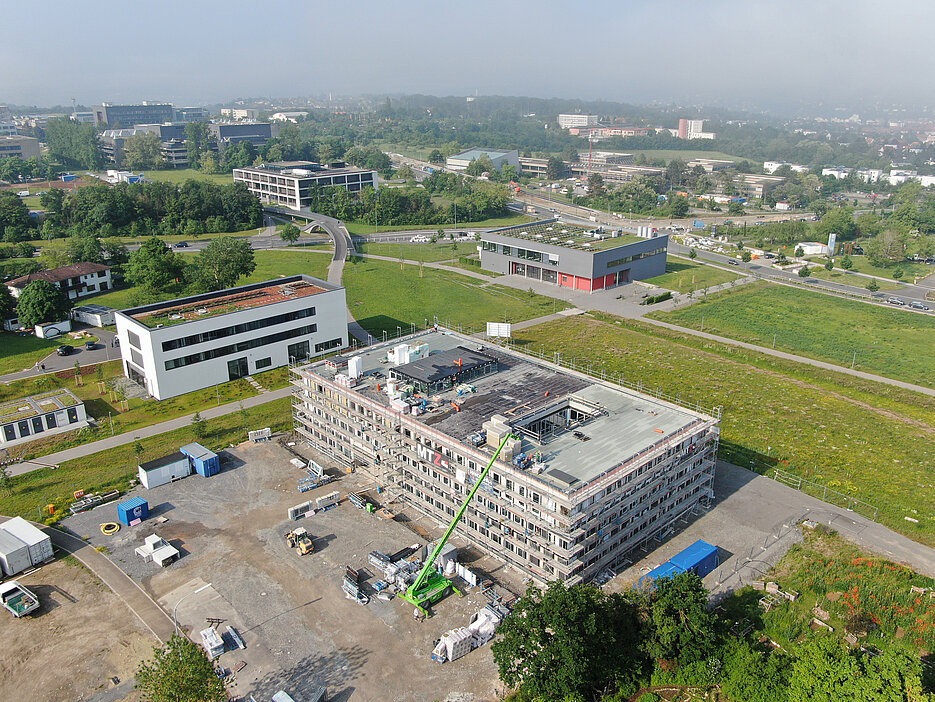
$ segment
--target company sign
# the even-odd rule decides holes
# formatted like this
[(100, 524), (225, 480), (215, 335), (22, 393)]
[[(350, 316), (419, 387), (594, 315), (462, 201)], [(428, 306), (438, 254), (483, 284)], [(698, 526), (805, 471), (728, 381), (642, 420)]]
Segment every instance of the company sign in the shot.
[(829, 252), (829, 256), (833, 256), (835, 252), (836, 240), (836, 232), (830, 232), (828, 238), (828, 244), (827, 244)]
[(417, 454), (420, 460), (424, 462), (447, 470), (451, 470), (448, 460), (439, 453), (421, 444), (419, 444), (417, 448)]

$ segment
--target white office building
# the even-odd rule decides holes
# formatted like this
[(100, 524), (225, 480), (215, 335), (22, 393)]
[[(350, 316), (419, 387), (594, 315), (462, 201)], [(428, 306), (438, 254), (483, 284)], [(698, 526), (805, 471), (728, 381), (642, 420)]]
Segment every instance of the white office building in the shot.
[(318, 205), (317, 198), (321, 196), (321, 188), (332, 187), (343, 188), (351, 192), (357, 192), (366, 187), (378, 188), (378, 175), (376, 171), (349, 167), (341, 162), (326, 165), (302, 161), (265, 164), (259, 166), (233, 169), (233, 181), (241, 182), (264, 203), (285, 206), (295, 210), (310, 208), (314, 211)]
[(120, 311), (115, 316), (125, 375), (143, 386), (155, 398), (164, 399), (286, 365), (290, 362), (315, 358), (348, 345), (345, 288), (305, 275), (287, 277)]
[(451, 170), (463, 170), (467, 169), (471, 162), (486, 157), (490, 159), (494, 169), (498, 170), (502, 170), (503, 166), (508, 164), (514, 166), (519, 173), (520, 168), (518, 150), (477, 149), (471, 149), (461, 153), (451, 156), (446, 159), (446, 167)]
[(560, 128), (565, 129), (577, 127), (590, 127), (597, 126), (599, 119), (599, 115), (577, 114), (559, 114), (557, 119)]

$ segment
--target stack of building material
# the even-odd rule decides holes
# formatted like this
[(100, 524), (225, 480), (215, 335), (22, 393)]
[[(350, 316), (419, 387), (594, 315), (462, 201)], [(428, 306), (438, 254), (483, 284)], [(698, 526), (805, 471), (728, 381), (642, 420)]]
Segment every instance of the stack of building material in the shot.
[(171, 545), (164, 539), (155, 534), (153, 534), (144, 538), (144, 545), (135, 549), (135, 552), (146, 562), (151, 561), (163, 567), (176, 560), (179, 555), (179, 551)]
[(202, 641), (209, 658), (213, 660), (224, 652), (225, 646), (222, 638), (214, 628), (207, 628), (201, 632)]
[(323, 511), (337, 506), (340, 496), (339, 491), (334, 491), (316, 499), (316, 509), (319, 511)]
[(310, 513), (314, 514), (313, 502), (309, 501), (306, 501), (288, 509), (288, 518), (291, 520), (296, 520)]

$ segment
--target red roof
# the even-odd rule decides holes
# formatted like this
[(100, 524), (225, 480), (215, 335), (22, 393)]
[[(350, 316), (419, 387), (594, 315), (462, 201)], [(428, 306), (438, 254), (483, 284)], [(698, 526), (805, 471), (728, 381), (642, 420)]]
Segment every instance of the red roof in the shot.
[(76, 277), (109, 270), (111, 266), (87, 262), (80, 262), (74, 264), (50, 270), (35, 272), (14, 279), (5, 283), (10, 287), (23, 288), (31, 282), (39, 280), (45, 280), (51, 282), (59, 282)]

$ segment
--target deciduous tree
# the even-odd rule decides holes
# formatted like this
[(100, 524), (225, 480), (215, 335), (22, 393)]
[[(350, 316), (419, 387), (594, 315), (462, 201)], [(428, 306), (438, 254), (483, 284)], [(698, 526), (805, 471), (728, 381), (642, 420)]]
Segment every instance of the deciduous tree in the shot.
[(231, 237), (219, 237), (214, 239), (198, 254), (196, 265), (205, 285), (208, 290), (218, 290), (232, 287), (240, 277), (249, 275), (256, 269), (253, 250), (248, 241)]
[(166, 291), (177, 285), (182, 280), (184, 269), (184, 262), (180, 256), (174, 252), (160, 239), (156, 237), (149, 237), (138, 250), (131, 255), (126, 273), (127, 279), (133, 284), (142, 288), (149, 293), (157, 293)]
[(707, 609), (707, 593), (700, 578), (692, 573), (682, 573), (655, 581), (655, 588), (649, 609), (651, 632), (646, 641), (646, 652), (656, 660), (676, 660), (681, 665), (703, 660), (712, 654), (717, 644), (713, 617)]
[(17, 313), (20, 323), (27, 327), (44, 322), (55, 322), (65, 320), (72, 305), (63, 292), (51, 282), (43, 280), (36, 280), (28, 284), (20, 295), (17, 301)]
[(140, 690), (146, 702), (222, 702), (228, 699), (227, 691), (203, 649), (185, 637), (177, 634), (171, 637), (165, 646), (155, 648), (153, 658), (142, 663), (136, 673), (136, 689)]

